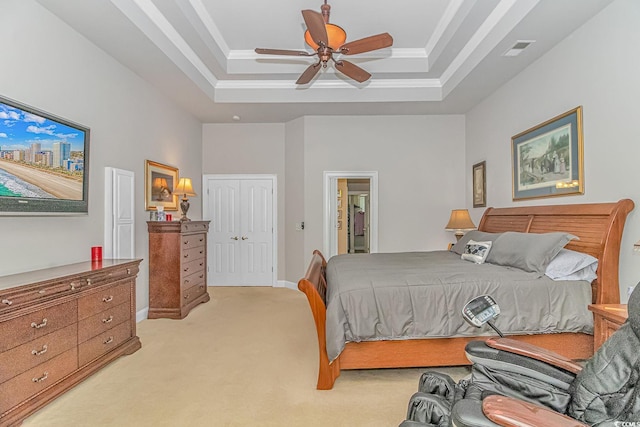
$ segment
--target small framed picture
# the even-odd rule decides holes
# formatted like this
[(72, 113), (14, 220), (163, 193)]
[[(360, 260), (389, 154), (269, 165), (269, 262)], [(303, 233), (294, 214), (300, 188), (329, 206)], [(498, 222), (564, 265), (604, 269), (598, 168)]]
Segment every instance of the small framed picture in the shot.
[(151, 161), (146, 159), (145, 166), (145, 209), (154, 211), (160, 206), (165, 211), (169, 210), (173, 211), (177, 211), (178, 207), (178, 198), (174, 195), (173, 191), (178, 182), (178, 169), (174, 167)]
[(486, 161), (481, 162), (473, 165), (472, 169), (473, 183), (473, 207), (486, 207)]

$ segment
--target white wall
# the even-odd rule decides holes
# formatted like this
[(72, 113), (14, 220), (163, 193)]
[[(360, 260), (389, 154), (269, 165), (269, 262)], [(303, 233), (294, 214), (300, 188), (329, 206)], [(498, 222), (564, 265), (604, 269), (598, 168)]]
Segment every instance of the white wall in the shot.
[[(616, 0), (598, 15), (468, 113), (466, 123), (467, 201), (471, 193), (470, 165), (482, 160), (487, 160), (487, 206), (531, 205), (600, 202), (629, 198), (640, 205), (640, 187), (637, 176), (640, 147), (638, 140), (638, 99), (640, 95), (640, 56), (636, 47), (640, 44), (640, 2), (633, 0)], [(583, 105), (585, 195), (516, 202), (511, 201), (511, 136), (545, 121), (579, 105)], [(640, 239), (639, 206), (628, 217), (622, 243), (620, 276), (621, 298), (626, 302), (626, 288), (640, 281), (640, 254), (632, 252), (633, 243)], [(483, 209), (471, 209), (474, 219), (480, 219)]]
[[(0, 16), (0, 56), (0, 94), (91, 128), (89, 215), (74, 217), (0, 217), (0, 276), (47, 267), (88, 260), (91, 246), (101, 245), (103, 240), (104, 180), (104, 167), (110, 166), (135, 172), (135, 197), (136, 257), (145, 259), (142, 264), (137, 287), (137, 310), (148, 306), (148, 246), (146, 223), (149, 214), (144, 211), (144, 162), (148, 159), (178, 167), (182, 175), (196, 177), (201, 174), (201, 126), (199, 122), (176, 107), (148, 84), (88, 41), (33, 0), (3, 0)], [(194, 198), (189, 216), (196, 219), (201, 211), (200, 198)], [(199, 192), (199, 179), (194, 179), (195, 191)]]
[(202, 143), (202, 160), (203, 174), (273, 174), (277, 175), (278, 213), (278, 279), (283, 279), (285, 272), (285, 203), (285, 166), (284, 162), (285, 124), (204, 124), (203, 128)]
[(379, 193), (379, 252), (389, 252), (444, 249), (454, 236), (444, 229), (452, 208), (466, 206), (464, 191), (465, 167), (464, 140), (464, 117), (457, 115), (437, 116), (361, 116), (305, 117), (304, 122), (304, 175), (305, 237), (304, 252), (307, 263), (313, 250), (323, 248), (323, 171), (378, 171)]
[(283, 277), (287, 280), (295, 283), (305, 274), (309, 256), (304, 253), (304, 230), (295, 230), (295, 224), (304, 221), (304, 162), (304, 119), (300, 118), (286, 123), (285, 148), (285, 240), (286, 273)]

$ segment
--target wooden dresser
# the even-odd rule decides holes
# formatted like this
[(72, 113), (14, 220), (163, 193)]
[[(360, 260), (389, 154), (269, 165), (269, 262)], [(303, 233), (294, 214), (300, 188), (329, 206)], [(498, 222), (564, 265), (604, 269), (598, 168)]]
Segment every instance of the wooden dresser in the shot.
[(626, 304), (593, 304), (588, 306), (588, 309), (594, 313), (594, 352), (598, 349), (614, 332), (618, 330), (627, 319), (628, 315)]
[(149, 306), (148, 319), (163, 318), (182, 319), (198, 304), (207, 302), (210, 298), (207, 289), (207, 236), (209, 221), (148, 221), (149, 241)]
[(104, 260), (100, 262), (86, 262), (0, 277), (0, 426), (19, 425), (24, 418), (118, 357), (135, 352), (142, 346), (136, 334), (135, 311), (135, 281), (141, 260)]

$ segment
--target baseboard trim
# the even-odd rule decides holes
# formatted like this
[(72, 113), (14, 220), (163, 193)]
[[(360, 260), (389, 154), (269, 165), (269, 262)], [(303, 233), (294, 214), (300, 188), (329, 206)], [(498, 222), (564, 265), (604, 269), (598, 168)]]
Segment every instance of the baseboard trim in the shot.
[(148, 314), (149, 308), (148, 306), (144, 308), (136, 312), (136, 323), (138, 323), (148, 318)]
[(285, 280), (280, 280), (282, 281), (278, 281), (278, 286), (276, 287), (283, 287), (294, 290), (298, 290), (297, 284), (294, 282), (287, 281)]

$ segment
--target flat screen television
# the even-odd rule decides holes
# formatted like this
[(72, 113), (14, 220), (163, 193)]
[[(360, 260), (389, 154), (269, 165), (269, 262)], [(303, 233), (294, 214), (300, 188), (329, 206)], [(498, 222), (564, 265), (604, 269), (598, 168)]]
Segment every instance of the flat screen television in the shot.
[(0, 96), (0, 215), (80, 215), (88, 213), (89, 155), (90, 129), (86, 127), (4, 97)]

